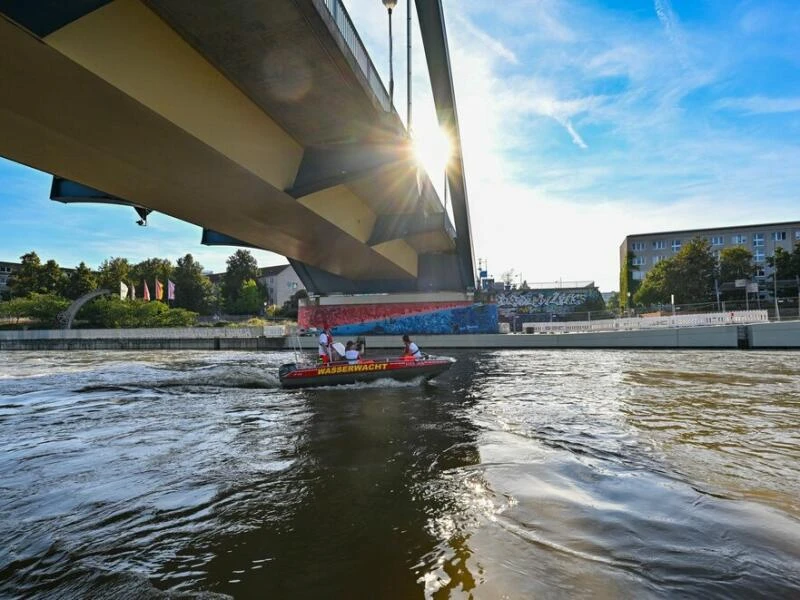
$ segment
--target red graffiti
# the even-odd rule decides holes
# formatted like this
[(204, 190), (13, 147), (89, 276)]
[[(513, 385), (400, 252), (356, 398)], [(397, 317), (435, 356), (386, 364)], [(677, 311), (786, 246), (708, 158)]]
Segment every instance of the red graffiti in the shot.
[(472, 303), (468, 301), (451, 301), (449, 302), (390, 303), (384, 304), (355, 304), (300, 307), (298, 313), (298, 325), (302, 328), (316, 327), (321, 328), (325, 324), (333, 326), (373, 321), (451, 308), (470, 306)]

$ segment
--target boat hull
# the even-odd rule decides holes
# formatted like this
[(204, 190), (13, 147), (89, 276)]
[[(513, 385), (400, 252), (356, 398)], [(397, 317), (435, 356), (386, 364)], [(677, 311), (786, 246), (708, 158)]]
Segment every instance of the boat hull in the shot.
[(420, 360), (386, 360), (366, 361), (354, 364), (338, 363), (310, 367), (291, 364), (282, 365), (279, 371), (279, 376), (282, 387), (287, 388), (311, 387), (345, 385), (362, 382), (369, 382), (381, 379), (391, 379), (399, 381), (407, 381), (419, 378), (428, 380), (448, 370), (455, 361), (450, 358), (429, 358)]

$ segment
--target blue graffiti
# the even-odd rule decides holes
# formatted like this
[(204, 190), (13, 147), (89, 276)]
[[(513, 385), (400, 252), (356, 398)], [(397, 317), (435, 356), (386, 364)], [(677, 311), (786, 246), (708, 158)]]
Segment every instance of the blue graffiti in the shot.
[(364, 322), (336, 326), (332, 328), (333, 335), (342, 336), (422, 334), (456, 334), (479, 333), (496, 333), (498, 329), (498, 315), (497, 306), (493, 304), (476, 304), (468, 307), (453, 308)]

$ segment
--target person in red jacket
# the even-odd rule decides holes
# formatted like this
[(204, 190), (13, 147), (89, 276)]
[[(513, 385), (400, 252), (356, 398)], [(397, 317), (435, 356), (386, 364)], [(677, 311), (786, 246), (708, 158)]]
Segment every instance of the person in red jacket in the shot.
[(329, 327), (325, 325), (322, 332), (319, 337), (319, 345), (318, 349), (319, 361), (323, 364), (327, 364), (331, 362), (333, 338)]

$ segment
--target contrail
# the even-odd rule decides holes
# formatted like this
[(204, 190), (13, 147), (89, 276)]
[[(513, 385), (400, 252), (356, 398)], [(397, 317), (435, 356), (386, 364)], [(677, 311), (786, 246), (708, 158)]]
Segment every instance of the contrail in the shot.
[(665, 30), (667, 36), (669, 40), (675, 48), (679, 60), (685, 68), (689, 66), (686, 54), (686, 46), (677, 24), (677, 19), (671, 6), (669, 0), (654, 0), (655, 10), (658, 18)]

